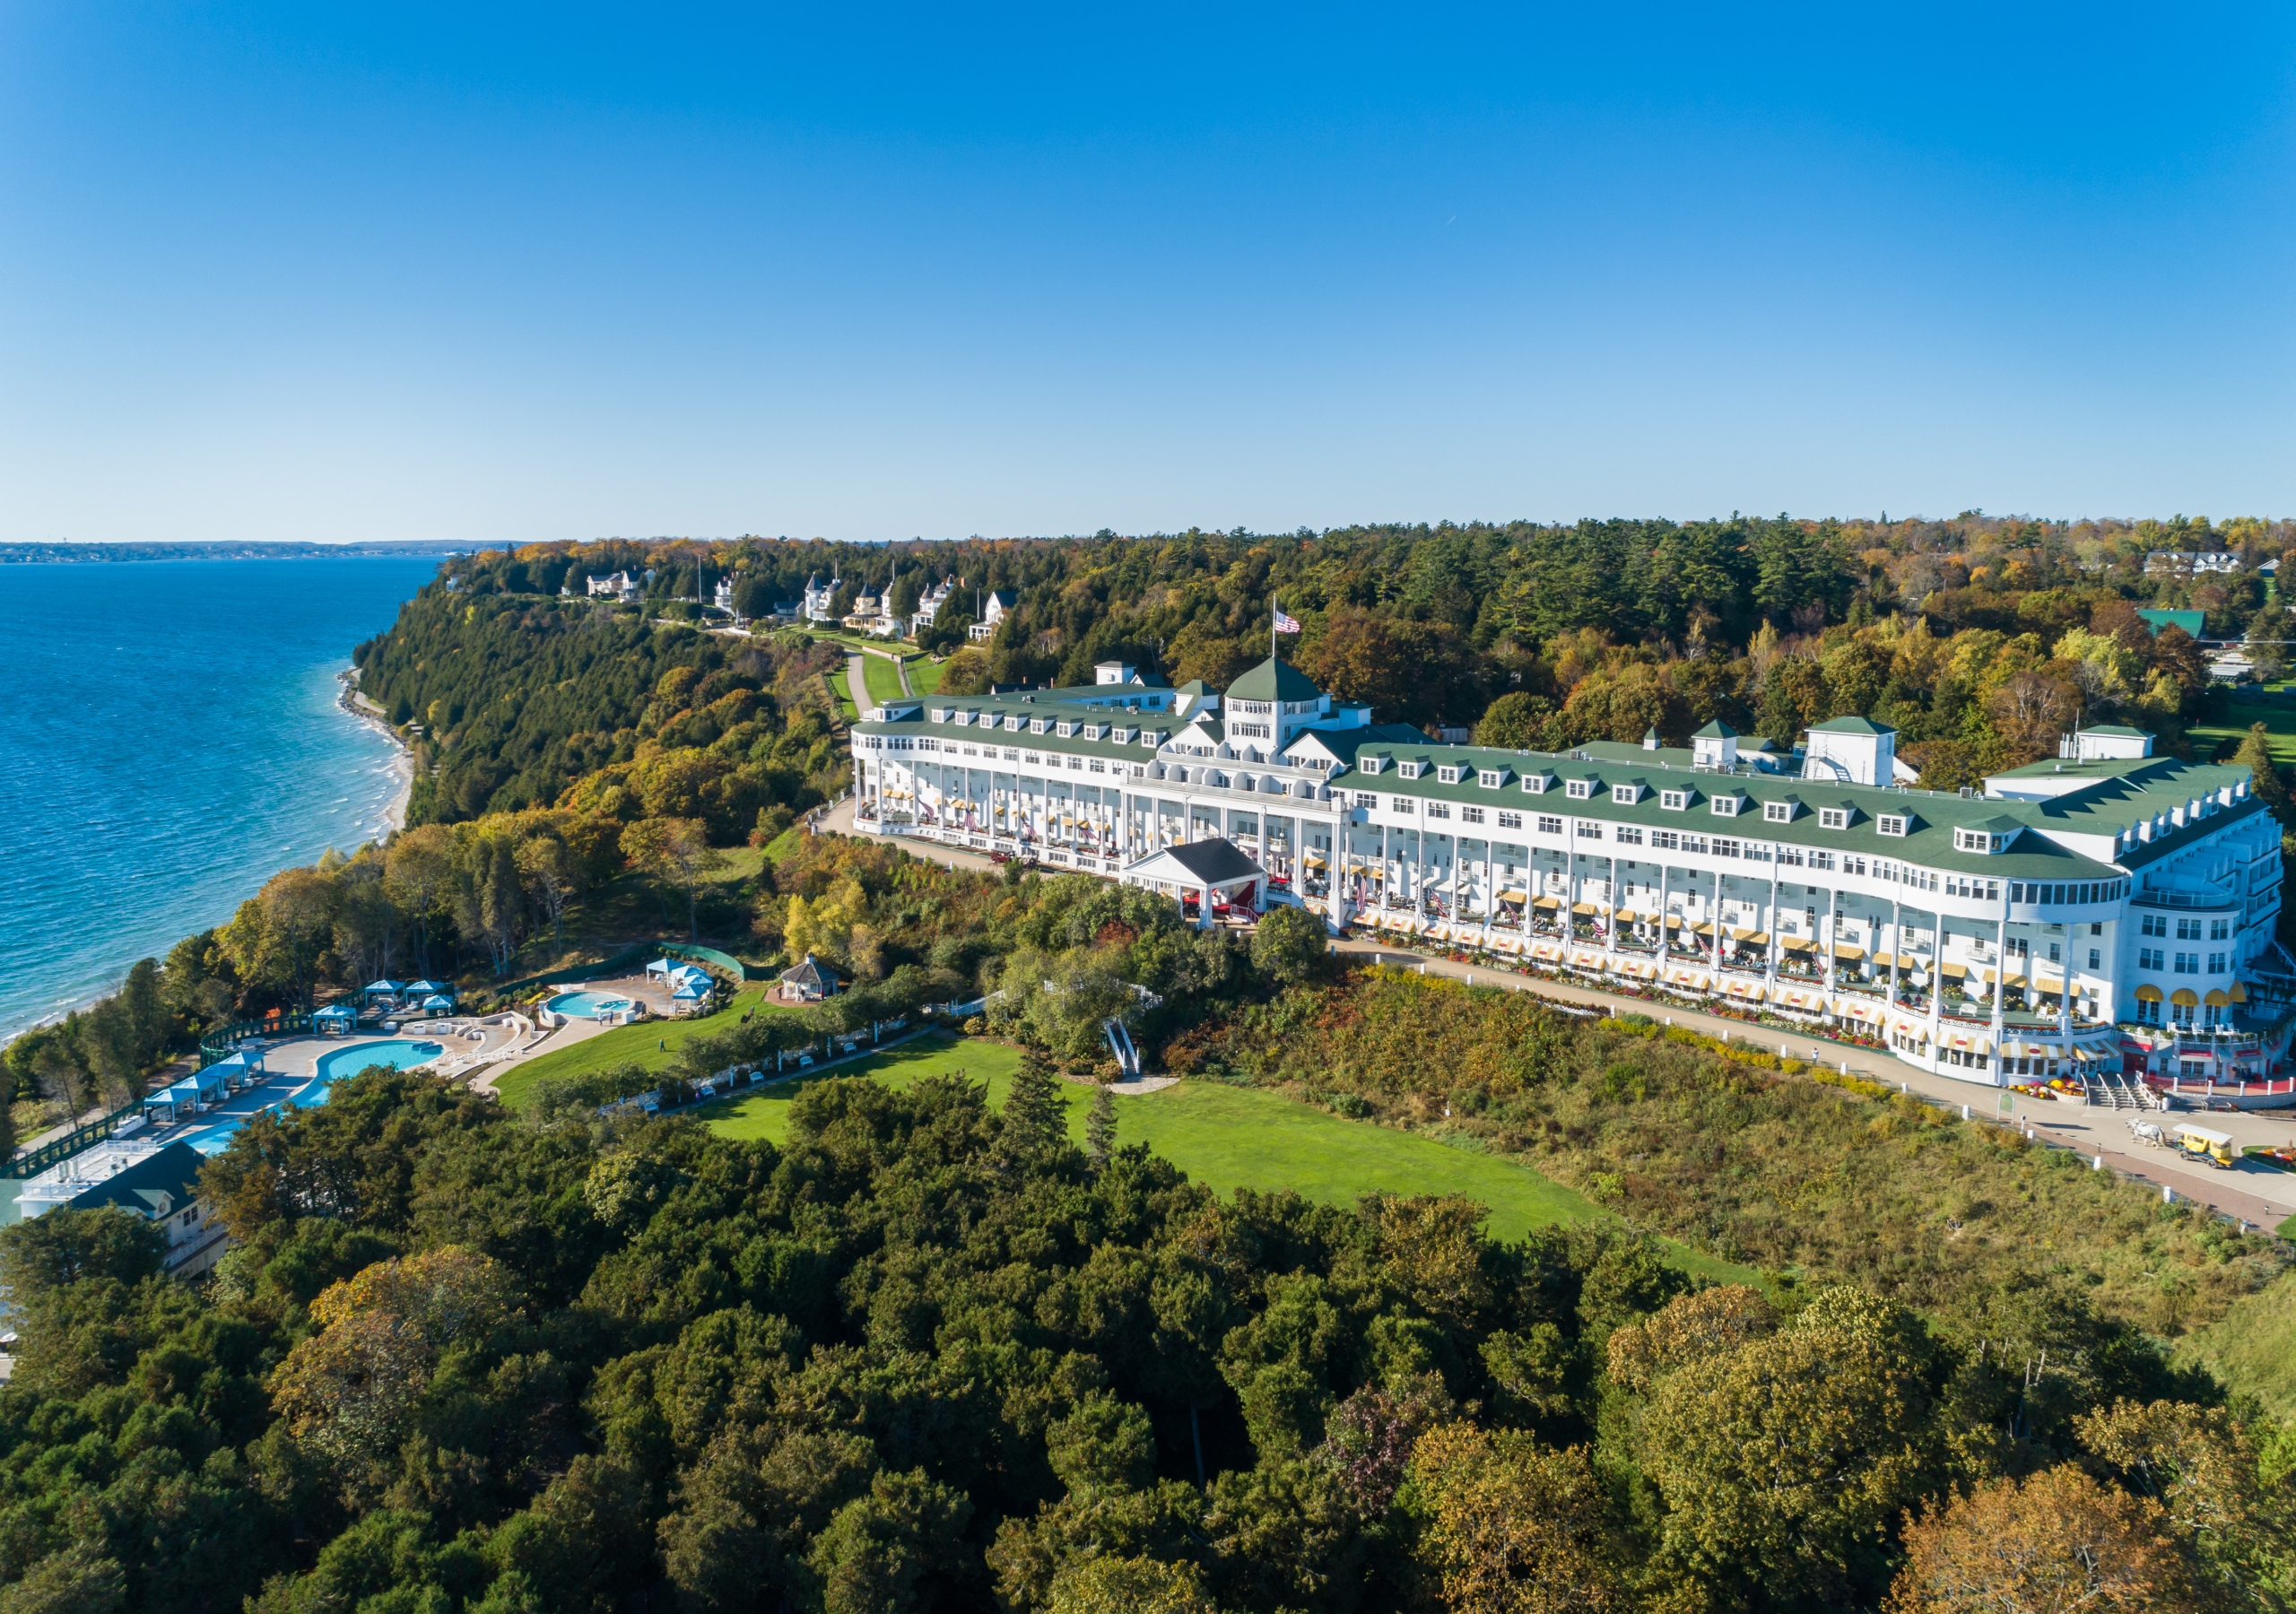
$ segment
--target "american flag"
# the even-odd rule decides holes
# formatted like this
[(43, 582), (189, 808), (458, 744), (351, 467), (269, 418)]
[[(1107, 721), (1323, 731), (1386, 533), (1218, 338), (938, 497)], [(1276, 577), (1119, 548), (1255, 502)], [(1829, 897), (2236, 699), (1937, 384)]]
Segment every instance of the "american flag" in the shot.
[(1274, 628), (1276, 632), (1298, 633), (1301, 631), (1300, 624), (1277, 605), (1274, 610)]

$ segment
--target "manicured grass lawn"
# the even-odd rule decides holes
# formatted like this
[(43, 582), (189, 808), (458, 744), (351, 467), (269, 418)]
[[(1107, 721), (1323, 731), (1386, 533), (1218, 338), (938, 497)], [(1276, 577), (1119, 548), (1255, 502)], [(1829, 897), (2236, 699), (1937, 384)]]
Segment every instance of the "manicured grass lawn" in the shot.
[(504, 1103), (521, 1108), (531, 1101), (536, 1086), (544, 1080), (588, 1074), (626, 1063), (636, 1063), (649, 1072), (663, 1068), (690, 1037), (723, 1030), (738, 1022), (741, 1015), (765, 1003), (766, 985), (753, 983), (739, 991), (730, 1007), (704, 1019), (683, 1020), (648, 1020), (614, 1028), (515, 1067), (502, 1076), (497, 1089)]
[(846, 720), (849, 723), (858, 721), (858, 709), (849, 690), (846, 667), (842, 664), (829, 674), (830, 687)]
[(2296, 763), (2296, 707), (2233, 699), (2228, 702), (2222, 721), (2217, 725), (2194, 726), (2189, 732), (2198, 756), (2208, 757), (2212, 746), (2222, 746), (2227, 755), (2244, 740), (2250, 726), (2259, 721), (2266, 723), (2270, 735), (2270, 748), (2275, 761), (2284, 764)]
[(894, 660), (880, 655), (865, 655), (864, 658), (865, 680), (869, 696), (875, 704), (883, 704), (900, 699), (903, 696), (898, 665)]
[(944, 663), (921, 655), (912, 661), (908, 668), (910, 686), (917, 695), (923, 696), (937, 692)]
[[(1224, 1194), (1240, 1186), (1270, 1192), (1289, 1189), (1311, 1201), (1350, 1207), (1363, 1192), (1380, 1191), (1400, 1194), (1463, 1193), (1491, 1207), (1487, 1231), (1507, 1240), (1551, 1223), (1606, 1219), (1609, 1214), (1575, 1192), (1505, 1158), (1465, 1152), (1428, 1137), (1338, 1117), (1274, 1094), (1206, 1082), (1186, 1082), (1148, 1096), (1117, 1098), (1119, 1142), (1146, 1142), (1197, 1182)], [(839, 1067), (832, 1074), (865, 1074), (900, 1087), (925, 1075), (955, 1072), (988, 1083), (992, 1105), (1001, 1105), (1019, 1060), (1018, 1050), (989, 1040), (920, 1038), (880, 1056)], [(766, 1091), (727, 1099), (703, 1111), (713, 1131), (727, 1136), (787, 1141), (788, 1103), (801, 1084), (793, 1080)], [(1725, 1281), (1756, 1281), (1748, 1271), (1680, 1248), (1675, 1260), (1688, 1272)], [(1064, 1083), (1072, 1134), (1081, 1143), (1091, 1091)]]

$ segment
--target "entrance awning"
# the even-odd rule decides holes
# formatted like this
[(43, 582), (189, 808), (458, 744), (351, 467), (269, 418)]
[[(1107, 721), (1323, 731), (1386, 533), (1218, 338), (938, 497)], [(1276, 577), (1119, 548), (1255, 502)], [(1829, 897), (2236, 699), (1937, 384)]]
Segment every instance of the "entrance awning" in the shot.
[(2140, 985), (2135, 988), (2135, 996), (2139, 1002), (2158, 1002), (2163, 1000), (2163, 993), (2160, 987), (2149, 983)]
[(2196, 994), (2188, 988), (2179, 988), (2171, 995), (2170, 1001), (2173, 1005), (2187, 1007), (2199, 1006)]

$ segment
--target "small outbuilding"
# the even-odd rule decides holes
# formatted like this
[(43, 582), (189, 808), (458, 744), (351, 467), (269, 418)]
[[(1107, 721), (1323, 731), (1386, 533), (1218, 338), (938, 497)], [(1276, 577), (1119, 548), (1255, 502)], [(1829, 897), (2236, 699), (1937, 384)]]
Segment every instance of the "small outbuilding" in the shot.
[(1264, 870), (1235, 843), (1222, 837), (1171, 846), (1135, 861), (1122, 871), (1121, 883), (1153, 889), (1196, 905), (1197, 923), (1206, 924), (1222, 910), (1257, 912), (1265, 904), (1266, 875)]
[(822, 1001), (836, 994), (839, 985), (838, 977), (809, 952), (801, 963), (780, 975), (779, 996), (786, 1002), (811, 1002)]

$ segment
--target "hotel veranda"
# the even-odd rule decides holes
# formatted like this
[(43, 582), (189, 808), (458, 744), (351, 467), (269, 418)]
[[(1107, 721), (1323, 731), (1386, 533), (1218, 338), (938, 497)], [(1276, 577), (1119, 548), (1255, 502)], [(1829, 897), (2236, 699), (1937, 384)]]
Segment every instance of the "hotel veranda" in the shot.
[[(2061, 759), (2011, 770), (1961, 795), (1909, 789), (1889, 727), (1850, 716), (1818, 725), (1795, 759), (1744, 748), (1724, 725), (1709, 725), (1687, 750), (1595, 742), (1561, 755), (1443, 743), (1335, 699), (1274, 657), (1217, 694), (1196, 683), (1174, 690), (1111, 662), (1093, 686), (904, 700), (874, 710), (854, 731), (859, 826), (1159, 886), (1210, 916), (1224, 903), (1303, 902), (1334, 926), (1376, 927), (1682, 998), (1734, 1000), (1794, 1022), (1849, 1024), (1915, 1064), (1978, 1083), (2142, 1072), (2159, 1084), (2249, 1084), (2248, 1102), (2283, 1102), (2292, 964), (2272, 940), (2281, 897), (2280, 836), (2243, 768), (2152, 758), (2150, 735), (2110, 727), (2066, 737)], [(1213, 864), (1169, 851), (1215, 840), (1242, 852), (1196, 887), (1189, 871)]]

